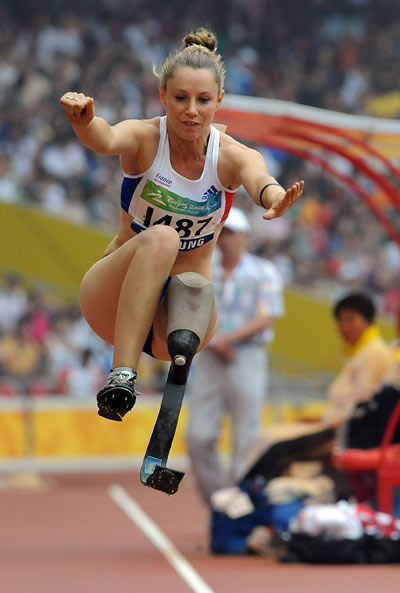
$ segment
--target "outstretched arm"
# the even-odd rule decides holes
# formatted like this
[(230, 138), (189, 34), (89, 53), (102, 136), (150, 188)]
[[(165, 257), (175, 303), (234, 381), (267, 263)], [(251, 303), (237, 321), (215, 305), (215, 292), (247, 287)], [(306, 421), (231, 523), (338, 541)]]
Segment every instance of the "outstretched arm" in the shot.
[(300, 181), (295, 183), (288, 189), (283, 188), (274, 177), (270, 175), (264, 160), (260, 153), (255, 150), (239, 145), (239, 147), (235, 147), (236, 157), (235, 159), (237, 166), (236, 170), (237, 182), (243, 185), (246, 190), (256, 204), (264, 208), (267, 211), (262, 215), (264, 219), (269, 220), (283, 215), (300, 197), (303, 191), (304, 181)]
[[(270, 196), (265, 199), (263, 197), (266, 191), (270, 186), (260, 191), (259, 198), (261, 205), (267, 208), (267, 212), (262, 215), (264, 219), (269, 220), (283, 215), (300, 197), (303, 191), (304, 181), (300, 181), (294, 183), (291, 187), (286, 190), (283, 187), (279, 185), (280, 191), (279, 195), (275, 190), (273, 197), (269, 191)], [(266, 202), (268, 198), (269, 202)]]
[(61, 97), (60, 102), (79, 140), (86, 146), (96, 152), (108, 155), (118, 155), (128, 151), (133, 155), (138, 147), (138, 141), (137, 139), (140, 134), (140, 128), (141, 122), (132, 120), (121, 122), (111, 127), (107, 121), (95, 115), (94, 102), (93, 98), (77, 92), (67, 92)]

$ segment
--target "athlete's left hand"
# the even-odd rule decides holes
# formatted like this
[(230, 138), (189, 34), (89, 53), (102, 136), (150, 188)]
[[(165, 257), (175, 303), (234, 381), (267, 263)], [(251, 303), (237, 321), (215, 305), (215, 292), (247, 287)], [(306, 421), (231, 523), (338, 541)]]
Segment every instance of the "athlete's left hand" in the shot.
[(281, 216), (299, 199), (302, 194), (304, 185), (304, 181), (300, 181), (295, 183), (283, 194), (274, 199), (273, 205), (262, 215), (265, 220), (270, 220)]

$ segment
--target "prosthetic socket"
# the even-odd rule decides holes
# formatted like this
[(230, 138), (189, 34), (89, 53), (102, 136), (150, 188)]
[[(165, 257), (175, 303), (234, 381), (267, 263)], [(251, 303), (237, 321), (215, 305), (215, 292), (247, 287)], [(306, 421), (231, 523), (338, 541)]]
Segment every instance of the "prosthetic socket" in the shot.
[(208, 328), (215, 299), (213, 286), (211, 282), (201, 274), (194, 272), (184, 272), (172, 277), (167, 292), (168, 322), (167, 331), (167, 344), (173, 367), (174, 381), (178, 383), (186, 383), (191, 362), (197, 350), (202, 343)]

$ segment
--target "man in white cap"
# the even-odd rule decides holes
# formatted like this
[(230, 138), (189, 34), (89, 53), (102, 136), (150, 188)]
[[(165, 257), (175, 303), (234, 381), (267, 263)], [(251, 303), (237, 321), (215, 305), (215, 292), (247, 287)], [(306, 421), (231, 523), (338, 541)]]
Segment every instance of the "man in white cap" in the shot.
[[(250, 225), (246, 216), (240, 209), (233, 207), (221, 232), (218, 243), (220, 257), (214, 260), (213, 281), (219, 312), (219, 328), (217, 334), (206, 349), (196, 355), (188, 398), (189, 417), (186, 437), (192, 467), (201, 496), (209, 505), (213, 492), (237, 483), (244, 474), (248, 453), (261, 428), (262, 411), (268, 391), (268, 357), (267, 346), (273, 338), (273, 321), (284, 314), (283, 285), (279, 272), (270, 261), (251, 255), (247, 250)], [(222, 421), (227, 413), (231, 418), (233, 450), (230, 468), (226, 469), (219, 456), (217, 447)]]

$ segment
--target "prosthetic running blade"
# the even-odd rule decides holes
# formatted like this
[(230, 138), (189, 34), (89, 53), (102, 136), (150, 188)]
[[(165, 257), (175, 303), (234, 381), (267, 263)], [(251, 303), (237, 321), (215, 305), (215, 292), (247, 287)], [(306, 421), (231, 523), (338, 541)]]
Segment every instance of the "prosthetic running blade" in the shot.
[(171, 381), (171, 371), (170, 371), (163, 394), (159, 412), (146, 452), (142, 465), (140, 474), (141, 482), (145, 485), (164, 492), (170, 495), (176, 493), (183, 477), (185, 473), (165, 467), (175, 433), (181, 407), (187, 383), (177, 384)]
[(199, 344), (199, 339), (197, 335), (189, 330), (177, 330), (168, 335), (168, 348), (172, 360), (166, 384), (163, 393), (159, 412), (146, 452), (140, 472), (141, 482), (145, 485), (172, 495), (177, 492), (179, 484), (185, 473), (165, 467), (175, 433), (186, 388), (191, 362)]

